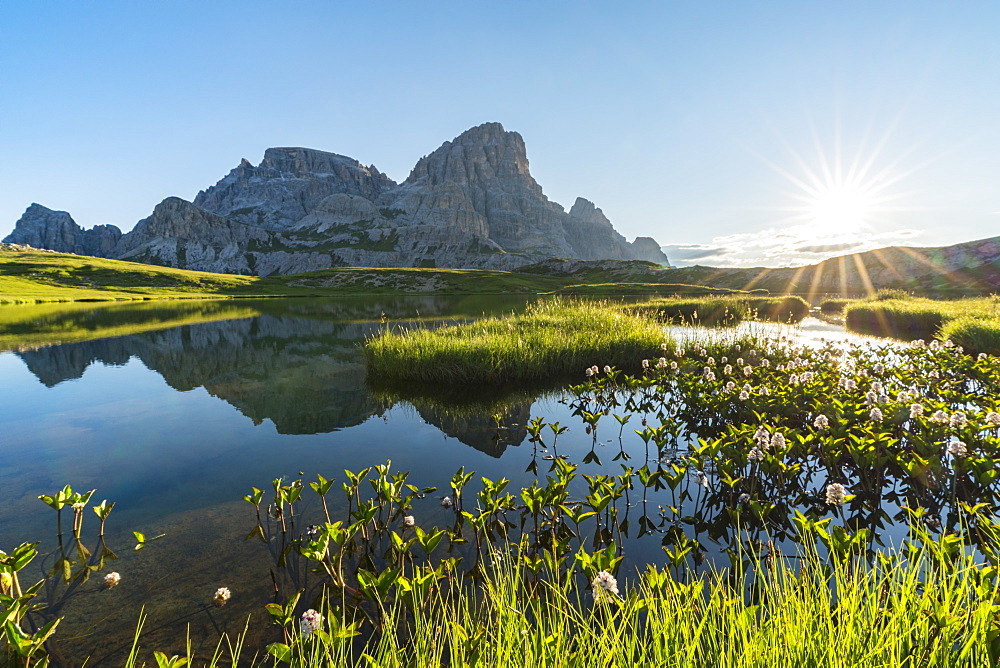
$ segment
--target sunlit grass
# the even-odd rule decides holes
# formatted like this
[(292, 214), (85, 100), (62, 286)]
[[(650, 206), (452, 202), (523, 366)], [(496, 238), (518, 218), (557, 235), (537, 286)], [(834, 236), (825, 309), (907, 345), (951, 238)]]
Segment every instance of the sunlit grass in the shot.
[[(888, 336), (905, 340), (938, 337), (947, 340), (954, 335), (962, 337), (971, 352), (990, 352), (1000, 350), (1000, 338), (992, 334), (1000, 330), (995, 324), (1000, 316), (1000, 301), (995, 297), (970, 298), (955, 300), (934, 300), (917, 297), (907, 297), (881, 300), (877, 299), (852, 302), (845, 307), (845, 323), (849, 330), (880, 336)], [(954, 340), (957, 344), (966, 345), (962, 341)]]
[(677, 298), (654, 299), (644, 303), (642, 308), (662, 318), (674, 320), (687, 324), (696, 324), (712, 326), (737, 324), (744, 321), (757, 319), (781, 322), (798, 322), (809, 313), (809, 304), (802, 297), (792, 296), (774, 297), (724, 296), (723, 297)]
[(586, 368), (596, 365), (637, 370), (642, 359), (660, 355), (660, 346), (668, 340), (660, 323), (635, 314), (617, 304), (553, 299), (538, 302), (524, 313), (502, 318), (485, 318), (472, 323), (430, 329), (389, 329), (367, 341), (364, 350), (370, 376), (379, 381), (412, 381), (459, 384), (535, 382), (581, 376)]

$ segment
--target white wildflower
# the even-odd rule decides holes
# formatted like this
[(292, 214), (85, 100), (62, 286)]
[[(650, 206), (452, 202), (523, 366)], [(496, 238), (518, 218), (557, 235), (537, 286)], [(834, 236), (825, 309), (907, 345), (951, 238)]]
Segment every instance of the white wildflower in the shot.
[(759, 390), (759, 394), (762, 396), (770, 396), (770, 392), (768, 388), (766, 386), (762, 386)]
[(988, 412), (984, 419), (986, 424), (991, 427), (1000, 427), (1000, 413), (995, 412), (991, 411), (992, 412)]
[(224, 606), (231, 599), (231, 593), (229, 589), (225, 587), (219, 587), (213, 595), (213, 603), (217, 606)]
[(738, 398), (739, 398), (740, 401), (745, 401), (749, 400), (750, 396), (748, 392), (746, 390), (742, 390)]
[(702, 471), (695, 471), (696, 484), (697, 484), (707, 489), (709, 485), (708, 480), (708, 476)]
[(957, 439), (952, 439), (948, 445), (947, 452), (954, 457), (966, 457), (968, 453), (967, 447), (965, 443)]
[(676, 361), (671, 361), (670, 364), (670, 368), (672, 371), (676, 371), (678, 369), (678, 365)]
[(605, 374), (609, 374), (612, 372), (612, 368), (608, 365), (605, 365), (603, 370)]
[(731, 366), (732, 365), (726, 364), (723, 369), (723, 373), (726, 375), (731, 375), (733, 371), (733, 367)]
[(763, 460), (765, 455), (763, 451), (757, 447), (753, 447), (749, 452), (747, 456), (748, 461), (754, 462), (758, 462)]
[(754, 438), (755, 443), (763, 447), (768, 447), (770, 440), (770, 434), (766, 427), (760, 426), (755, 433)]
[(883, 421), (883, 414), (881, 410), (877, 407), (873, 407), (870, 411), (869, 416), (872, 421)]
[(776, 431), (771, 438), (770, 447), (776, 449), (785, 447), (786, 443), (786, 440), (782, 433)]
[(592, 593), (597, 603), (619, 595), (619, 590), (616, 578), (606, 571), (600, 571), (591, 583)]
[(403, 517), (403, 527), (413, 527), (415, 523), (414, 516), (408, 515)]
[(323, 624), (323, 615), (312, 608), (302, 614), (300, 621), (300, 630), (303, 635), (309, 635), (321, 629)]
[(986, 353), (979, 353), (977, 357), (977, 361), (983, 361), (987, 359), (987, 357)]
[(642, 359), (642, 369), (647, 370), (645, 369), (649, 369), (650, 365), (648, 359), (644, 359), (643, 361)]
[(866, 393), (865, 398), (866, 404), (871, 405), (877, 402), (877, 396), (874, 391), (870, 391)]
[(725, 391), (729, 392), (733, 391), (735, 388), (735, 382), (731, 381), (728, 381), (725, 386)]
[(118, 572), (110, 572), (105, 575), (103, 580), (105, 588), (112, 588), (116, 586), (120, 583), (121, 577)]
[(915, 403), (910, 406), (910, 418), (914, 419), (923, 417), (924, 412), (924, 408), (920, 403)]
[(942, 410), (938, 410), (931, 416), (930, 421), (934, 422), (945, 423), (949, 422), (950, 420), (949, 416)]
[(826, 489), (826, 505), (841, 505), (845, 502), (846, 490), (843, 484), (837, 483), (830, 483)]
[(709, 356), (706, 362), (709, 365), (714, 365), (715, 363), (714, 357)]
[(884, 366), (882, 363), (878, 363), (874, 365), (873, 370), (876, 374), (883, 374), (885, 370)]
[(818, 429), (825, 429), (829, 428), (829, 419), (824, 414), (820, 414), (815, 417), (814, 423), (814, 427)]
[(940, 378), (940, 374), (938, 370), (936, 369), (932, 369), (928, 374), (928, 378), (938, 379)]
[(739, 502), (741, 505), (745, 505), (749, 504), (750, 500), (750, 495), (747, 493), (742, 493), (739, 498)]
[(728, 358), (724, 356), (720, 358), (720, 363), (725, 364), (728, 362)]
[(814, 381), (814, 373), (810, 371), (805, 371), (800, 376), (800, 381), (803, 383), (808, 383)]
[(949, 427), (959, 429), (964, 428), (967, 424), (967, 418), (964, 412), (959, 411), (953, 414), (950, 419), (949, 423)]
[(453, 502), (451, 498), (448, 496), (446, 496), (442, 498), (441, 502), (441, 506), (446, 507), (444, 508), (449, 508), (453, 506)]
[[(668, 344), (666, 343), (661, 343), (660, 347), (662, 351), (667, 351), (668, 349)], [(683, 355), (683, 350), (679, 348), (678, 352)]]
[(737, 366), (744, 366), (744, 359), (742, 358), (737, 358), (736, 362)]
[(714, 382), (716, 381), (716, 377), (714, 373), (713, 372), (709, 372), (705, 377), (706, 381), (710, 382)]

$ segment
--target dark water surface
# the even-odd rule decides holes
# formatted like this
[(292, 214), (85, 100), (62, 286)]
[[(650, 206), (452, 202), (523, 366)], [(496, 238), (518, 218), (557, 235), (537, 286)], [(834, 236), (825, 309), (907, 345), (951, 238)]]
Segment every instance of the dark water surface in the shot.
[[(254, 486), (269, 491), (272, 478), (315, 480), (316, 472), (339, 480), (329, 498), (337, 498), (344, 472), (392, 460), (393, 469), (411, 471), (409, 483), (443, 489), (460, 465), (493, 479), (510, 478), (512, 490), (536, 478), (525, 470), (534, 455), (523, 425), (536, 415), (571, 426), (558, 451), (580, 464), (593, 445), (556, 390), (482, 399), (474, 407), (410, 400), (368, 386), (358, 344), (389, 322), (435, 322), (519, 308), (524, 298), (371, 298), (212, 303), (80, 311), (64, 323), (57, 308), (37, 308), (39, 327), (58, 332), (63, 325), (74, 343), (36, 347), (27, 328), (15, 351), (0, 352), (0, 550), (9, 551), (23, 541), (38, 541), (43, 557), (32, 563), (22, 581), (26, 584), (65, 568), (74, 581), (50, 577), (41, 596), (48, 608), (32, 618), (37, 627), (53, 616), (67, 616), (55, 635), (55, 659), (66, 665), (78, 665), (90, 655), (90, 665), (121, 664), (143, 609), (147, 617), (141, 646), (181, 654), (187, 628), (197, 655), (209, 653), (222, 631), (241, 632), (249, 619), (248, 645), (257, 649), (277, 637), (263, 606), (293, 589), (265, 543), (243, 539), (254, 526), (254, 509), (240, 498)], [(57, 541), (55, 512), (36, 498), (68, 484), (76, 491), (97, 489), (92, 505), (104, 498), (117, 504), (108, 521), (106, 544), (99, 543), (97, 517), (87, 508), (81, 550), (68, 536)], [(600, 437), (601, 463), (581, 464), (582, 473), (621, 473), (617, 423)], [(451, 518), (433, 494), (415, 503), (418, 524), (446, 526)], [(629, 562), (662, 561), (659, 540), (655, 537), (628, 545)], [(318, 521), (319, 501), (307, 487), (303, 494), (303, 517)], [(636, 438), (628, 442), (628, 464), (641, 467), (646, 456)], [(211, 605), (212, 593), (227, 586), (233, 597), (225, 608)], [(137, 552), (131, 531), (162, 537)], [(108, 591), (100, 583), (110, 570), (121, 573), (121, 585)], [(306, 586), (318, 576), (301, 572), (293, 585)], [(806, 323), (804, 330), (837, 333), (821, 323)], [(501, 410), (506, 427), (499, 433), (491, 414)], [(102, 333), (128, 331), (135, 333), (98, 339)], [(83, 321), (91, 322), (89, 336), (78, 333)], [(30, 324), (29, 309), (16, 314)], [(63, 527), (71, 522), (69, 508), (63, 514)], [(79, 576), (90, 565), (90, 579)]]

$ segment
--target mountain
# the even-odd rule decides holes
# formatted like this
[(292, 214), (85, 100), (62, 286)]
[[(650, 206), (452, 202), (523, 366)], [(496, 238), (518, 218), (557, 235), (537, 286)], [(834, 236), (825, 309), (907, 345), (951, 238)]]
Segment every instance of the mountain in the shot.
[(506, 131), (499, 123), (487, 123), (468, 130), (418, 161), (407, 179), (399, 185), (378, 170), (345, 156), (306, 148), (270, 148), (256, 167), (245, 159), (219, 182), (198, 194), (193, 203), (174, 197), (167, 198), (125, 235), (111, 224), (85, 231), (65, 212), (54, 212), (34, 203), (4, 241), (68, 252), (216, 272), (264, 275), (296, 273), (339, 266), (515, 269), (551, 257), (584, 260), (643, 260), (669, 266), (668, 260), (651, 237), (640, 237), (630, 244), (593, 203), (579, 197), (569, 211), (548, 199), (530, 173), (525, 144), (519, 133)]

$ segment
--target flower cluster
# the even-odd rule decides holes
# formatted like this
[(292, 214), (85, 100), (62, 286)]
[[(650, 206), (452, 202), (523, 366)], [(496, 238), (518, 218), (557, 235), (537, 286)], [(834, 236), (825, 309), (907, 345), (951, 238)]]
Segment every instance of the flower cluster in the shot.
[(221, 607), (227, 604), (231, 597), (231, 593), (229, 589), (225, 587), (219, 587), (213, 595), (213, 603), (217, 606)]
[(594, 598), (597, 603), (608, 599), (612, 599), (620, 594), (617, 581), (613, 575), (606, 571), (600, 571), (592, 581), (591, 585)]
[(826, 489), (826, 497), (825, 501), (827, 505), (835, 505), (839, 506), (844, 503), (846, 496), (846, 490), (843, 484), (839, 483), (829, 483)]

